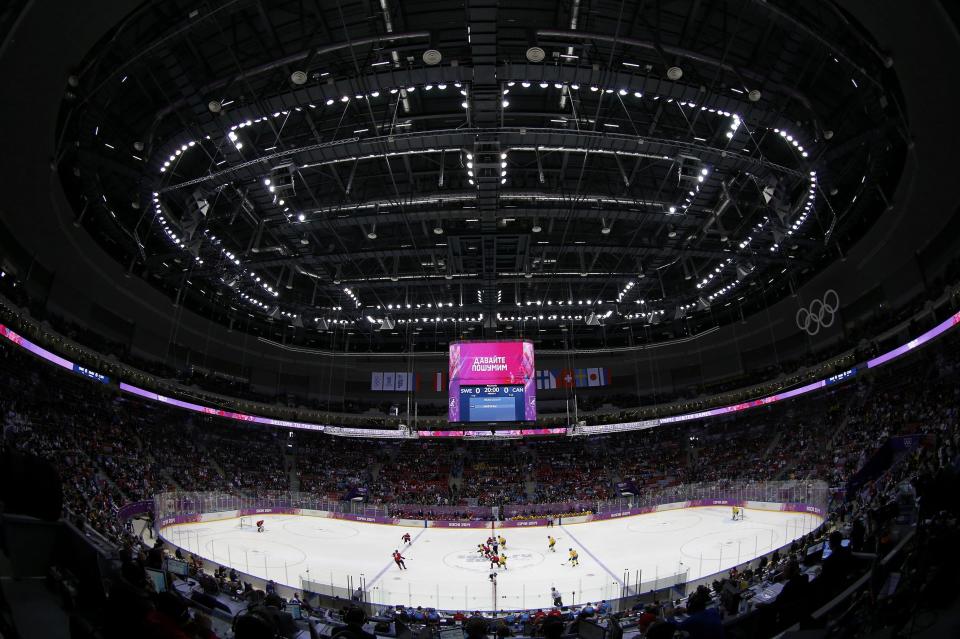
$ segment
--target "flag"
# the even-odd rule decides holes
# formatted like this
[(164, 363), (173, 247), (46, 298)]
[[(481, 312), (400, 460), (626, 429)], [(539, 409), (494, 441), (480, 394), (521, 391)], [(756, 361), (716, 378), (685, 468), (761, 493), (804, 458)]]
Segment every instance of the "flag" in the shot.
[(437, 392), (443, 392), (443, 372), (435, 372), (434, 375), (434, 390)]
[(383, 372), (372, 372), (371, 383), (371, 390), (375, 391), (379, 391), (383, 390)]
[(576, 387), (582, 387), (587, 386), (587, 374), (586, 369), (577, 368), (574, 372), (575, 382)]
[(395, 372), (383, 372), (383, 391), (395, 391)]
[(605, 373), (605, 369), (597, 368), (589, 368), (587, 370), (588, 386), (606, 386)]
[(557, 386), (557, 381), (552, 371), (548, 370), (540, 370), (536, 372), (536, 379), (537, 389), (555, 389)]
[(555, 376), (557, 388), (572, 388), (575, 384), (574, 372), (570, 369), (563, 369)]
[(404, 391), (408, 390), (409, 374), (404, 372), (397, 372), (395, 375), (395, 391)]

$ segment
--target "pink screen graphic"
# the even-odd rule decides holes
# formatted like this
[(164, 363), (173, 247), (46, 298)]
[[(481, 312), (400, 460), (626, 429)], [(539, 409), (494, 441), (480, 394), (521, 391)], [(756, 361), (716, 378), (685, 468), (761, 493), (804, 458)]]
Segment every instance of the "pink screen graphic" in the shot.
[(532, 342), (526, 341), (506, 341), (502, 342), (455, 342), (450, 345), (449, 356), (449, 421), (460, 422), (460, 386), (500, 385), (524, 385), (524, 404), (523, 415), (518, 417), (518, 421), (532, 421), (536, 420), (534, 349)]

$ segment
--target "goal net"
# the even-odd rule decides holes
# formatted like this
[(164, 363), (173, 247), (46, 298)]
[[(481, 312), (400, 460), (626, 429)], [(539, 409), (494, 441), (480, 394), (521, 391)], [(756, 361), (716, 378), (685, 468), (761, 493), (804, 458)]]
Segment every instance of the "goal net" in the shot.
[(241, 517), (240, 519), (239, 528), (253, 528), (255, 527), (253, 519), (248, 517)]

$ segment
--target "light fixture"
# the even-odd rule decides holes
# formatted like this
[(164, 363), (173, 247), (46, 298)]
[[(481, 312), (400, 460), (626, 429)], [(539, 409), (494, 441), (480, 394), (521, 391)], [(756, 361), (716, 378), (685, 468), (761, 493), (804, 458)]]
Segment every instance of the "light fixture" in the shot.
[(375, 224), (371, 226), (371, 230), (367, 233), (367, 238), (371, 240), (375, 240), (378, 236), (376, 232), (376, 226)]
[(676, 81), (682, 78), (683, 72), (681, 68), (676, 66), (672, 66), (667, 69), (667, 77), (672, 81)]
[(438, 222), (436, 226), (433, 229), (434, 234), (438, 235), (442, 235), (444, 232), (442, 225)]

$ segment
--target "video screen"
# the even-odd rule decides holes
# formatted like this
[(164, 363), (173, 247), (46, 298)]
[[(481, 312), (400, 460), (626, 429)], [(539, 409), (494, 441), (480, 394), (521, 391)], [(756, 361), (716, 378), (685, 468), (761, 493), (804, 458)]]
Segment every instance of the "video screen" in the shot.
[(165, 574), (161, 571), (149, 568), (145, 568), (146, 575), (153, 585), (155, 593), (161, 593), (166, 592), (167, 587)]
[(448, 418), (450, 422), (472, 423), (485, 422), (512, 422), (535, 421), (536, 415), (534, 348), (531, 341), (502, 341), (498, 342), (455, 342), (450, 345), (449, 358), (449, 403)]
[(184, 578), (189, 577), (189, 566), (186, 562), (170, 558), (166, 558), (166, 570), (172, 574)]

